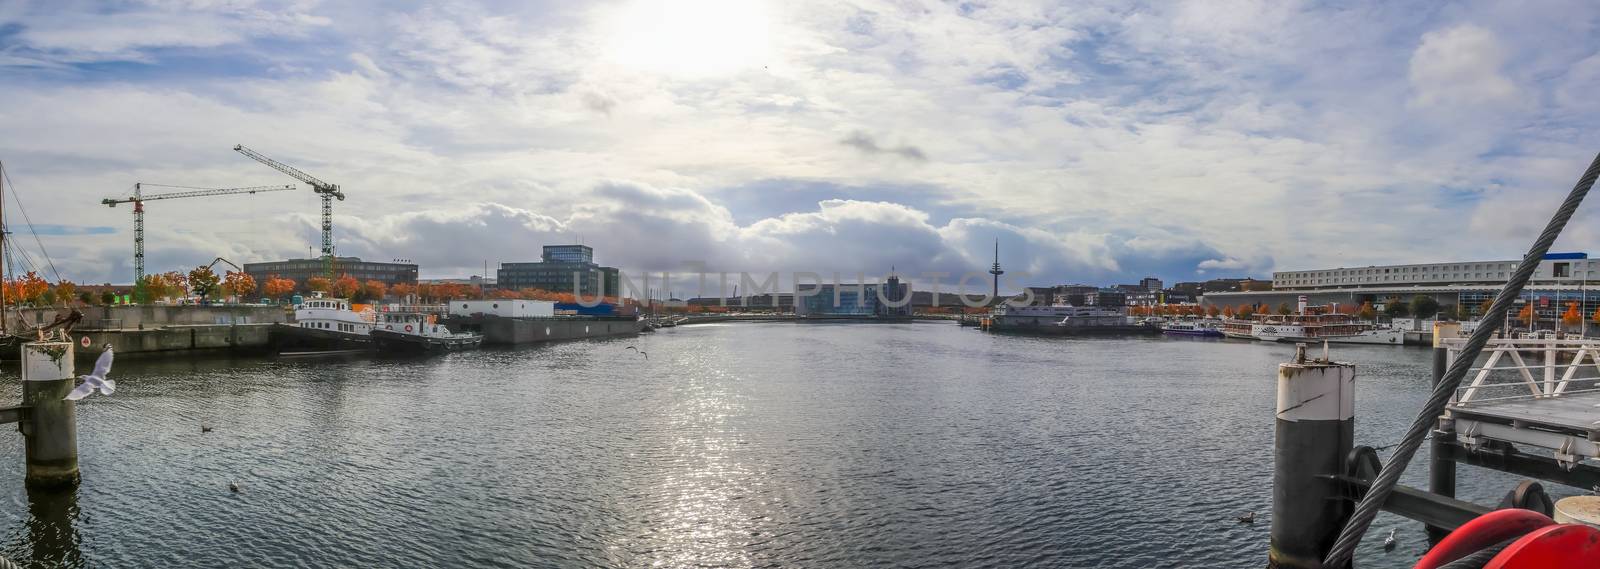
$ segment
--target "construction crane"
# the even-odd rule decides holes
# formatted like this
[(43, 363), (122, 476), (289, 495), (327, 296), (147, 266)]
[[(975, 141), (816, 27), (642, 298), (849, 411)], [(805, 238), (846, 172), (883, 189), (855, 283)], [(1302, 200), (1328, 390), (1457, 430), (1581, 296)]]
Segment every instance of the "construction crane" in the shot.
[(336, 198), (342, 202), (345, 198), (338, 185), (327, 183), (300, 170), (267, 157), (241, 145), (235, 145), (234, 150), (311, 186), (314, 192), (321, 196), (322, 254), (328, 276), (333, 277), (334, 249), (332, 233), (332, 199)]
[[(135, 285), (142, 288), (145, 275), (144, 258), (144, 202), (157, 200), (204, 197), (240, 194), (252, 194), (264, 192), (289, 191), (295, 189), (294, 185), (272, 186), (261, 186), (237, 188), (199, 188), (153, 184), (135, 183), (133, 195), (125, 198), (104, 198), (101, 203), (113, 207), (122, 203), (134, 203), (134, 245)], [(144, 195), (142, 189), (146, 186), (173, 188), (182, 188), (189, 191), (172, 192), (159, 194)]]

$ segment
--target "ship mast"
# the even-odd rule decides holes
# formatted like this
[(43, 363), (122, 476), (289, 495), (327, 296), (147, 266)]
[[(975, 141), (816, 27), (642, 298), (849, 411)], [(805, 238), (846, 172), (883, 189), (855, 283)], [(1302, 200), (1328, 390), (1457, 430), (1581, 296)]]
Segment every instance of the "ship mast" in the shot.
[[(5, 261), (4, 257), (6, 228), (4, 221), (3, 209), (4, 195), (4, 183), (5, 179), (3, 161), (0, 161), (0, 279), (4, 279), (8, 274), (5, 269)], [(0, 280), (0, 337), (7, 335), (4, 310), (7, 304), (4, 291), (3, 280)]]

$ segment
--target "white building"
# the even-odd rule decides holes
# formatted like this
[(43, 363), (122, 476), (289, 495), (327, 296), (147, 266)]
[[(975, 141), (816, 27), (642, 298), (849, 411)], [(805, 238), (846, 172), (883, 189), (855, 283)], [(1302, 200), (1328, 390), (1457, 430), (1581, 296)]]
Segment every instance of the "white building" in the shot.
[[(1273, 290), (1320, 290), (1377, 287), (1398, 287), (1472, 285), (1502, 285), (1521, 261), (1511, 260), (1377, 266), (1273, 272)], [(1600, 277), (1600, 261), (1588, 259), (1586, 254), (1575, 253), (1550, 254), (1537, 266), (1530, 285), (1580, 285), (1595, 277)]]

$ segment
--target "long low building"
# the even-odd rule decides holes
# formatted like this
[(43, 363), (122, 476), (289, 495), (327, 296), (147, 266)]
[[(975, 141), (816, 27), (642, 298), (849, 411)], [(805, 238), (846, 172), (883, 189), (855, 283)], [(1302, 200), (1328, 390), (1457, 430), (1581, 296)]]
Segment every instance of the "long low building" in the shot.
[[(1275, 307), (1285, 304), (1295, 306), (1300, 296), (1305, 296), (1310, 305), (1357, 305), (1368, 302), (1379, 305), (1392, 298), (1407, 302), (1419, 295), (1432, 297), (1447, 309), (1465, 305), (1473, 317), (1478, 316), (1484, 303), (1496, 296), (1521, 260), (1395, 265), (1274, 272), (1272, 291), (1208, 292), (1200, 299), (1203, 305), (1226, 306), (1257, 305)], [(1521, 301), (1533, 303), (1540, 319), (1556, 319), (1572, 301), (1580, 302), (1580, 311), (1585, 319), (1591, 318), (1600, 305), (1600, 261), (1588, 259), (1585, 253), (1558, 253), (1548, 255), (1542, 260), (1521, 296)], [(1592, 276), (1597, 281), (1593, 289), (1589, 284)]]

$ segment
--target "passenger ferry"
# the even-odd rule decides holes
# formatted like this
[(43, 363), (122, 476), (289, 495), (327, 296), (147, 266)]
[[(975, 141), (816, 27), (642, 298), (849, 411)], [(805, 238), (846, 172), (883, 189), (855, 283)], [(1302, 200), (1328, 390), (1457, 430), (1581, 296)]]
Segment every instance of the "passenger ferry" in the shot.
[(1256, 315), (1249, 321), (1233, 320), (1225, 324), (1225, 332), (1231, 337), (1243, 337), (1245, 324), (1249, 326), (1248, 336), (1258, 340), (1278, 342), (1316, 342), (1401, 345), (1405, 338), (1402, 330), (1376, 326), (1353, 315), (1328, 312), (1281, 315), (1273, 314)]
[(1161, 326), (1162, 333), (1170, 335), (1213, 337), (1224, 337), (1221, 322), (1214, 320), (1194, 320), (1180, 320), (1169, 322)]

